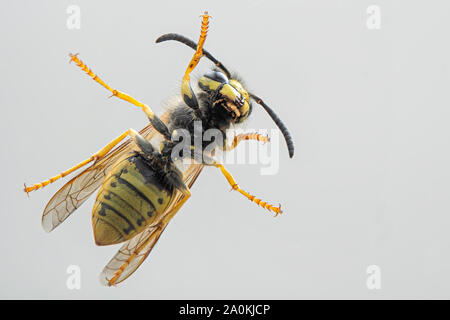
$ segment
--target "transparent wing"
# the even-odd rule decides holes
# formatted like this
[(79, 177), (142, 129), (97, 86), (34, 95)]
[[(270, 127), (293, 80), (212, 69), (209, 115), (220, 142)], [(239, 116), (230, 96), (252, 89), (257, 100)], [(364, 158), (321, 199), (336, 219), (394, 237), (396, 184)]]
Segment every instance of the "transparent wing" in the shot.
[[(169, 204), (165, 212), (161, 215), (159, 219), (142, 232), (125, 243), (105, 267), (100, 275), (100, 280), (102, 284), (109, 286), (118, 284), (128, 278), (143, 262), (149, 254), (170, 220), (163, 217), (173, 217), (178, 210), (177, 206), (184, 197), (182, 193), (178, 191)], [(184, 180), (190, 189), (203, 168), (203, 164), (191, 164), (184, 173)]]
[[(62, 187), (49, 201), (44, 210), (42, 218), (42, 225), (45, 231), (49, 232), (61, 224), (66, 218), (86, 201), (91, 194), (101, 186), (112, 165), (133, 150), (133, 142), (129, 139), (109, 152), (109, 153), (73, 178)], [(139, 133), (148, 140), (151, 140), (157, 132), (150, 123), (143, 129)], [(163, 122), (167, 120), (168, 112), (165, 112), (161, 118)]]

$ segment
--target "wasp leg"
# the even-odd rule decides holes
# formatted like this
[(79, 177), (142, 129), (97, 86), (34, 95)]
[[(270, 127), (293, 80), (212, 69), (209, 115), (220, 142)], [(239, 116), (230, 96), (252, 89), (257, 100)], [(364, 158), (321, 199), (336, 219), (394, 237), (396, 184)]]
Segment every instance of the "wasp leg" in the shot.
[(92, 71), (82, 60), (78, 58), (78, 54), (69, 54), (70, 58), (70, 61), (73, 61), (85, 72), (95, 81), (112, 93), (112, 95), (128, 102), (142, 109), (149, 119), (154, 128), (160, 133), (167, 139), (169, 140), (171, 139), (171, 135), (168, 129), (165, 124), (161, 121), (159, 117), (155, 115), (151, 108), (147, 105), (137, 100), (129, 95), (125, 93), (112, 88), (107, 84)]
[(189, 64), (183, 77), (181, 91), (182, 96), (184, 101), (189, 107), (193, 109), (196, 115), (200, 118), (202, 118), (202, 114), (196, 97), (192, 89), (190, 82), (190, 74), (195, 68), (203, 55), (203, 46), (206, 39), (210, 17), (206, 11), (202, 16), (201, 32), (199, 40), (196, 51)]
[(225, 177), (232, 188), (232, 189), (237, 191), (246, 197), (251, 201), (256, 203), (256, 204), (261, 206), (269, 211), (274, 212), (276, 217), (277, 216), (282, 213), (281, 206), (275, 207), (272, 205), (259, 199), (245, 191), (241, 189), (230, 173), (226, 169), (221, 163), (210, 157), (204, 154), (203, 155), (203, 164), (209, 166), (213, 166), (220, 169), (222, 173)]
[[(197, 46), (197, 44), (193, 41), (181, 35), (173, 33), (168, 33), (170, 34), (165, 34), (156, 39), (156, 43), (158, 43), (170, 40), (178, 41), (190, 47), (195, 50), (196, 50)], [(216, 59), (211, 53), (204, 49), (203, 50), (203, 55), (210, 60), (220, 69), (226, 74), (227, 78), (231, 78), (231, 74), (230, 73), (221, 62)]]
[(151, 146), (147, 146), (151, 143), (146, 144), (145, 145), (143, 141), (148, 142), (133, 129), (129, 129), (123, 133), (104, 147), (87, 159), (81, 162), (69, 169), (64, 171), (57, 175), (37, 184), (33, 184), (32, 186), (28, 187), (25, 186), (24, 191), (28, 193), (44, 187), (49, 184), (59, 179), (64, 177), (80, 168), (93, 161), (97, 161), (103, 158), (111, 149), (128, 136), (135, 140), (140, 149), (144, 152), (148, 151)]
[(229, 151), (237, 147), (237, 146), (241, 141), (246, 140), (252, 140), (261, 141), (265, 143), (270, 141), (270, 139), (267, 135), (265, 136), (262, 135), (257, 133), (242, 133), (244, 134), (239, 134), (235, 136), (231, 144), (229, 146), (226, 140), (225, 143), (223, 147), (223, 151)]

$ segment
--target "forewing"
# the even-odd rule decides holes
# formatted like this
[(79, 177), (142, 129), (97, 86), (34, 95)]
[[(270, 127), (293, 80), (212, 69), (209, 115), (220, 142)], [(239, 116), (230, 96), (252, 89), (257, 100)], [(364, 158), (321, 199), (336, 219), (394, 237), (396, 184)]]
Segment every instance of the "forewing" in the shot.
[[(130, 240), (123, 244), (121, 248), (105, 267), (100, 275), (100, 279), (101, 283), (108, 286), (117, 284), (128, 278), (131, 274), (135, 272), (149, 254), (170, 220), (166, 221), (163, 218), (169, 214), (174, 215), (177, 205), (184, 197), (182, 193), (178, 191), (168, 206), (165, 212), (161, 215), (159, 219), (142, 232)], [(184, 180), (190, 189), (204, 166), (200, 164), (191, 164), (184, 174)]]
[[(127, 155), (133, 148), (132, 140), (128, 139), (83, 171), (66, 183), (49, 201), (44, 210), (42, 218), (42, 225), (45, 231), (49, 232), (61, 224), (66, 218), (86, 201), (92, 193), (102, 185), (105, 177), (111, 168), (113, 164), (117, 162), (120, 158)], [(151, 140), (157, 131), (149, 124), (143, 129), (139, 133), (148, 140)], [(166, 112), (162, 117), (166, 118)]]

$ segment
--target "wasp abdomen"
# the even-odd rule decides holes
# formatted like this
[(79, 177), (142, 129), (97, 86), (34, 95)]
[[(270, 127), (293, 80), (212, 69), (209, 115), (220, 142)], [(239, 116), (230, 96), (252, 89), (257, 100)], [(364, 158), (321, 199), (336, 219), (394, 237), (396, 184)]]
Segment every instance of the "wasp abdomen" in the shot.
[(130, 239), (142, 231), (158, 217), (166, 208), (173, 194), (173, 187), (162, 181), (161, 176), (165, 174), (158, 168), (153, 168), (139, 155), (133, 155), (117, 163), (108, 174), (97, 196), (92, 215), (92, 220), (96, 245), (106, 245), (119, 243)]

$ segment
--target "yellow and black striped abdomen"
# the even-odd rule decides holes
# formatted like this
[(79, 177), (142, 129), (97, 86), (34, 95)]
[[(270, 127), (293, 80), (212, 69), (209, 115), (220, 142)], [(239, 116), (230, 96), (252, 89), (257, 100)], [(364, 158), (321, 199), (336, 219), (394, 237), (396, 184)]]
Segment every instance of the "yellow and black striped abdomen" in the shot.
[(142, 231), (158, 217), (166, 208), (173, 194), (173, 187), (162, 185), (157, 173), (149, 166), (141, 156), (137, 155), (133, 155), (118, 162), (111, 170), (98, 193), (92, 214), (92, 219), (95, 241), (97, 245), (106, 245), (119, 243), (130, 239)]

